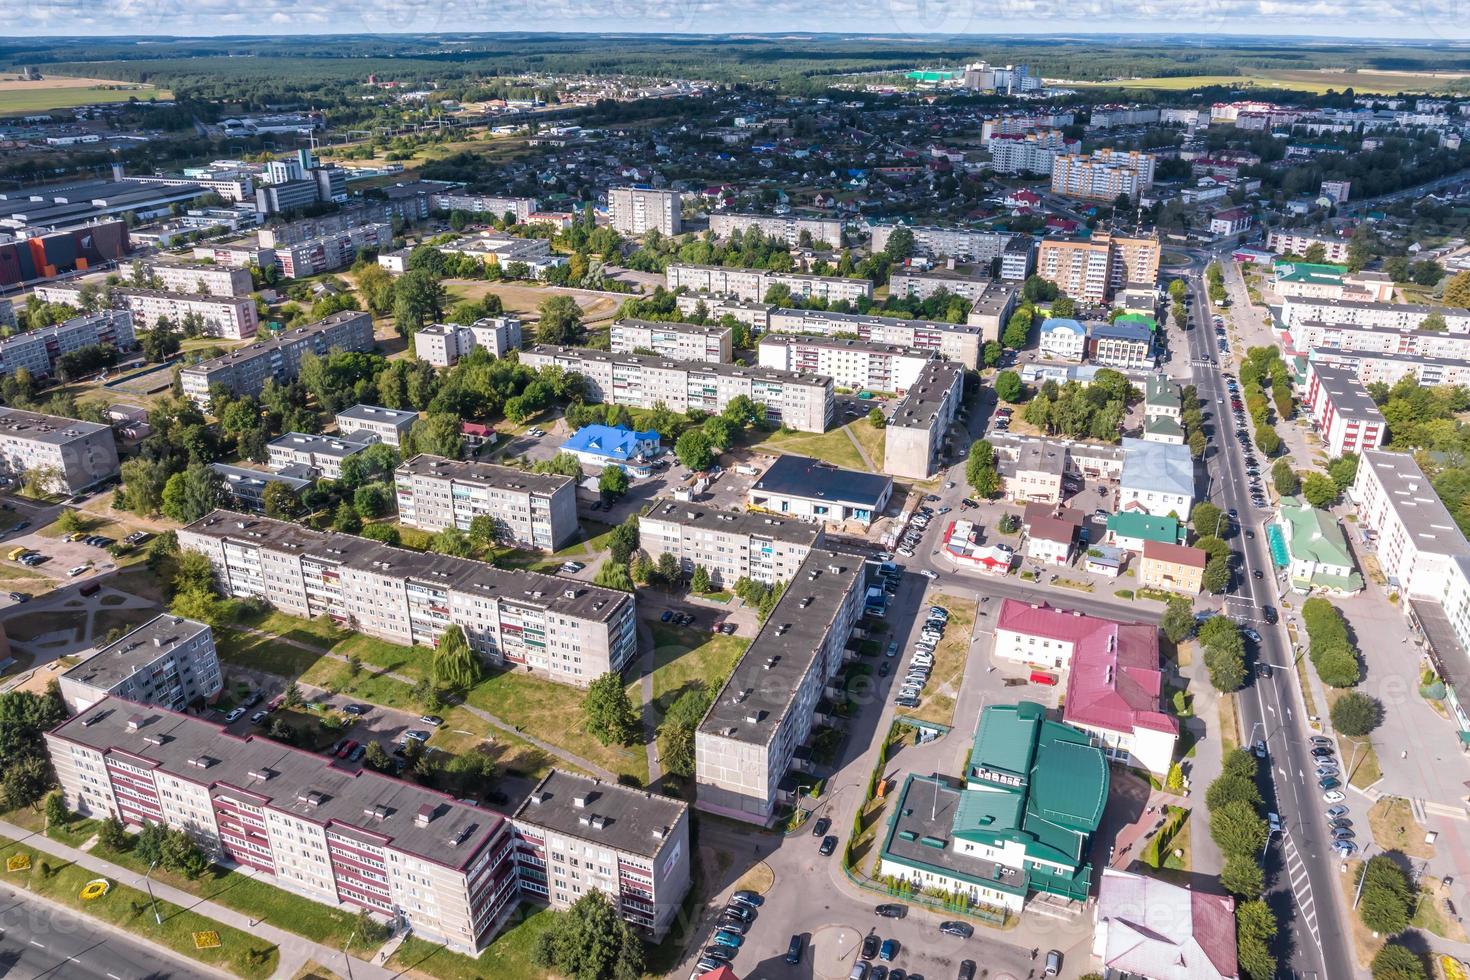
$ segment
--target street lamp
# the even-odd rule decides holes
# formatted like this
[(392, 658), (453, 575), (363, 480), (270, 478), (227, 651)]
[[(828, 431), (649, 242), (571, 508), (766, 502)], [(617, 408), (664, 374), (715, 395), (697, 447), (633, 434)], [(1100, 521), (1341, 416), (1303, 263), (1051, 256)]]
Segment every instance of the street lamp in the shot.
[(351, 964), (351, 958), (348, 952), (351, 943), (355, 937), (357, 931), (355, 928), (344, 945), (343, 950), (344, 961), (347, 970), (348, 980), (353, 980)]
[(1354, 748), (1348, 766), (1344, 771), (1346, 775), (1346, 779), (1350, 781), (1355, 770), (1356, 759), (1359, 752), (1366, 743), (1362, 741), (1354, 743)]
[(1368, 859), (1368, 852), (1374, 844), (1370, 843), (1366, 844), (1362, 852), (1362, 865), (1360, 871), (1359, 880), (1356, 888), (1352, 906), (1353, 910), (1357, 909), (1366, 876), (1366, 870)]
[(158, 860), (154, 859), (144, 877), (145, 886), (148, 892), (155, 917), (156, 923), (161, 926), (161, 917), (157, 909), (156, 898), (152, 891), (149, 877), (156, 866)]

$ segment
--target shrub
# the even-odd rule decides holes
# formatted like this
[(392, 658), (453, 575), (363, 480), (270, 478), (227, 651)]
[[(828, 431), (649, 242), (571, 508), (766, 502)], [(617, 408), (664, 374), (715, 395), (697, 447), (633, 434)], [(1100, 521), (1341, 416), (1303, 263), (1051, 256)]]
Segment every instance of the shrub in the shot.
[(1334, 728), (1339, 732), (1350, 737), (1364, 737), (1376, 728), (1381, 719), (1381, 706), (1376, 699), (1360, 692), (1352, 691), (1342, 695), (1331, 708), (1330, 717)]
[(1387, 943), (1373, 958), (1370, 969), (1373, 980), (1428, 980), (1429, 975), (1421, 957), (1406, 947), (1396, 943)]

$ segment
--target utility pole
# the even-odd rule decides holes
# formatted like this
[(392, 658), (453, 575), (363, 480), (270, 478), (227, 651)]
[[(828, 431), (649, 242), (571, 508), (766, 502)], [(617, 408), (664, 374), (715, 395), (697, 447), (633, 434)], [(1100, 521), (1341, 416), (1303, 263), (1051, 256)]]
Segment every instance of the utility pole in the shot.
[(161, 926), (161, 917), (157, 909), (156, 898), (153, 893), (151, 887), (151, 882), (149, 877), (156, 866), (157, 859), (150, 866), (144, 877), (144, 882), (149, 894), (150, 900), (155, 918), (156, 924)]

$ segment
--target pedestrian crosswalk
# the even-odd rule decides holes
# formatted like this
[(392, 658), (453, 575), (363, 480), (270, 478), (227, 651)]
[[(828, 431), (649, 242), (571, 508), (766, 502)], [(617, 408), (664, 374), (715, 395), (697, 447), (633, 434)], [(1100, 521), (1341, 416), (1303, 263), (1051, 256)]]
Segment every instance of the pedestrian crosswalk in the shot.
[(1314, 899), (1306, 865), (1289, 832), (1284, 837), (1285, 871), (1298, 911), (1314, 942), (1320, 948), (1321, 940)]

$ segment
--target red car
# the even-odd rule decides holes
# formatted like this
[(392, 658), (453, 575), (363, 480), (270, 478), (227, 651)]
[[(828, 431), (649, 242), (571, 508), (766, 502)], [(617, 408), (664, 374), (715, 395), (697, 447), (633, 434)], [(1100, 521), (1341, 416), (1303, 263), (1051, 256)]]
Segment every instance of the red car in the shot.
[(360, 744), (355, 740), (348, 739), (336, 752), (336, 758), (345, 758)]

